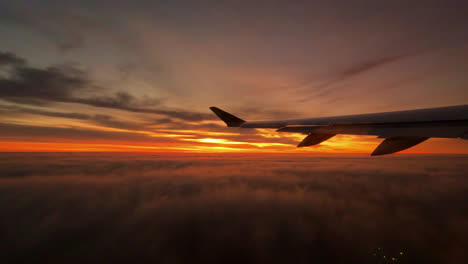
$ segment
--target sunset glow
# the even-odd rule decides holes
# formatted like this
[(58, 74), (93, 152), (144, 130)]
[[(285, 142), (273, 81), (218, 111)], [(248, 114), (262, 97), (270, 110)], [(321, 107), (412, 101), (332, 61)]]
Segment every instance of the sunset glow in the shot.
[[(250, 129), (228, 128), (209, 110), (209, 106), (218, 106), (248, 121), (293, 119), (370, 113), (466, 104), (468, 79), (468, 50), (465, 23), (460, 22), (467, 16), (453, 8), (441, 10), (440, 20), (427, 21), (425, 12), (411, 9), (422, 19), (413, 19), (412, 11), (401, 13), (402, 19), (396, 23), (392, 7), (375, 9), (383, 11), (377, 16), (354, 5), (343, 4), (341, 9), (327, 2), (257, 6), (245, 1), (210, 3), (179, 3), (175, 1), (145, 5), (118, 3), (108, 13), (101, 3), (92, 2), (85, 8), (78, 3), (68, 4), (54, 3), (53, 8), (40, 2), (11, 1), (0, 5), (0, 29), (4, 38), (0, 54), (0, 151), (57, 151), (208, 152), (277, 153), (369, 153), (383, 140), (372, 137), (339, 135), (313, 147), (295, 148), (307, 135), (278, 133), (273, 129)], [(405, 153), (468, 153), (468, 141), (431, 139)], [(420, 34), (430, 28), (437, 28), (436, 32)], [(403, 8), (395, 4), (396, 13)], [(408, 26), (400, 21), (413, 21)]]
[[(40, 115), (28, 115), (26, 119), (20, 118), (12, 119), (8, 116), (0, 117), (5, 122), (14, 126), (13, 131), (8, 127), (0, 133), (1, 141), (0, 150), (8, 152), (23, 152), (27, 151), (40, 152), (90, 152), (94, 151), (103, 152), (139, 152), (200, 153), (238, 152), (250, 153), (370, 153), (382, 140), (369, 136), (338, 135), (319, 145), (305, 148), (296, 148), (296, 146), (306, 135), (294, 133), (278, 133), (273, 129), (244, 130), (237, 128), (225, 128), (221, 122), (215, 122), (218, 128), (214, 129), (178, 129), (160, 128), (153, 126), (146, 128), (122, 128), (105, 126), (84, 120), (69, 120), (62, 118), (50, 117), (40, 118)], [(457, 140), (433, 139), (426, 143), (406, 151), (406, 153), (466, 153), (466, 146)]]
[(156, 263), (160, 264), (355, 263), (468, 263), (468, 176), (468, 0), (312, 0), (299, 1), (215, 0), (102, 0), (0, 0), (0, 227), (1, 263)]

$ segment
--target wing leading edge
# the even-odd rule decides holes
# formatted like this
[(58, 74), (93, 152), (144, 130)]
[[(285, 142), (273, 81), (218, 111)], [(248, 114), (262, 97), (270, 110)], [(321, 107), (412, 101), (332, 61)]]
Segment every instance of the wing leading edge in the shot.
[(277, 132), (281, 132), (300, 133), (307, 134), (306, 138), (296, 146), (298, 147), (305, 147), (319, 144), (338, 134), (363, 135), (373, 135), (386, 139), (373, 151), (372, 156), (391, 154), (411, 147), (423, 142), (432, 137), (441, 138), (455, 138), (468, 139), (468, 105), (456, 106), (403, 111), (356, 115), (303, 119), (247, 122), (216, 107), (210, 107), (211, 110), (230, 127), (251, 128), (275, 128)]

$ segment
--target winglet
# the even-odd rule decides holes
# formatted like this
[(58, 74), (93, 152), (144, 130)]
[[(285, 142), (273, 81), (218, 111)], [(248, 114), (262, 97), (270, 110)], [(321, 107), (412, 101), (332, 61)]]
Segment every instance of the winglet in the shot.
[(220, 109), (216, 107), (210, 107), (210, 111), (211, 109), (221, 120), (225, 122), (228, 127), (240, 127), (240, 126), (247, 121), (245, 121), (235, 116)]

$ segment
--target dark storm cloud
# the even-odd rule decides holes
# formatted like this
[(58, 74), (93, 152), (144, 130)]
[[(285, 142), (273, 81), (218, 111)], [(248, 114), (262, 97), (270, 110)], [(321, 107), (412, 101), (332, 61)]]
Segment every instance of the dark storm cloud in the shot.
[[(36, 68), (26, 65), (24, 60), (11, 53), (4, 52), (0, 52), (0, 66), (7, 67), (11, 67), (9, 75), (0, 77), (0, 98), (17, 102), (29, 102), (26, 100), (20, 100), (24, 98), (35, 100), (56, 102), (77, 103), (99, 107), (103, 107), (141, 113), (148, 113), (157, 114), (189, 121), (196, 121), (213, 119), (212, 115), (208, 114), (178, 110), (155, 109), (138, 107), (141, 102), (133, 96), (125, 92), (119, 92), (111, 96), (96, 96), (83, 98), (77, 95), (93, 88), (98, 91), (103, 89), (95, 87), (91, 81), (87, 78), (86, 73), (72, 67), (49, 67), (45, 69)], [(154, 104), (158, 100), (150, 100)]]
[[(34, 262), (39, 258), (50, 263), (75, 263), (132, 262), (136, 259), (141, 263), (403, 263), (466, 263), (466, 243), (468, 214), (464, 209), (467, 199), (466, 156), (428, 156), (424, 157), (404, 156), (379, 159), (348, 157), (276, 157), (228, 155), (224, 157), (214, 156), (186, 156), (115, 154), (65, 154), (2, 154), (0, 161), (0, 209), (2, 213), (0, 224), (0, 243), (7, 254), (2, 256), (5, 262)], [(398, 261), (384, 262), (383, 257), (396, 257)]]

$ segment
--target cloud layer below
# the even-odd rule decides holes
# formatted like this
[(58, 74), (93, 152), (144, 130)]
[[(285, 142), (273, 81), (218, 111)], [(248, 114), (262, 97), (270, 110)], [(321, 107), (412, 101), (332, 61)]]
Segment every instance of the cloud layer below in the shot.
[(463, 263), (467, 261), (468, 215), (466, 209), (468, 186), (466, 156), (414, 156), (386, 157), (379, 159), (348, 157), (341, 158), (257, 156), (179, 156), (112, 154), (19, 154), (2, 154), (0, 161), (0, 207), (2, 214), (0, 225), (0, 240), (2, 259), (7, 262), (88, 263), (116, 262), (169, 263), (383, 263), (383, 256), (399, 258), (397, 263)]

